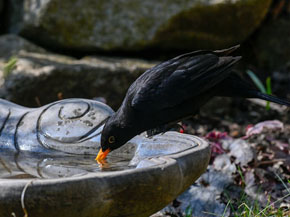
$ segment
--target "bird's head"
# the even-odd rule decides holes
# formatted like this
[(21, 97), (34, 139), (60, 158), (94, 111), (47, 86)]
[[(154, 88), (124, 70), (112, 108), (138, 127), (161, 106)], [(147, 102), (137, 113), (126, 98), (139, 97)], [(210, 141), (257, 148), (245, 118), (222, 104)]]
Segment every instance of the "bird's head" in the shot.
[(111, 117), (112, 118), (109, 118), (104, 127), (102, 131), (101, 138), (101, 148), (96, 159), (98, 161), (104, 160), (110, 151), (114, 150), (122, 146), (123, 145), (134, 136), (128, 127), (119, 123), (119, 121)]

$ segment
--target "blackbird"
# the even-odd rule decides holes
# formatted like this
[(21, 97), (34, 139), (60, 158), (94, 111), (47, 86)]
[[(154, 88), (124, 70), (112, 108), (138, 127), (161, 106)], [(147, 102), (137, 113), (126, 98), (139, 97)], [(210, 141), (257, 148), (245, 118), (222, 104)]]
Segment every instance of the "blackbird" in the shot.
[(242, 58), (239, 56), (230, 56), (228, 55), (240, 46), (236, 46), (228, 49), (215, 51), (197, 51), (184, 54), (159, 64), (143, 73), (129, 88), (120, 108), (107, 121), (103, 129), (101, 137), (101, 148), (96, 159), (100, 161), (104, 159), (109, 152), (121, 146), (136, 135), (148, 130), (170, 123), (174, 123), (198, 113), (200, 107), (215, 96), (237, 97), (250, 98), (258, 98), (284, 105), (290, 106), (290, 102), (273, 96), (261, 93), (254, 87), (235, 74), (231, 70), (233, 65)]

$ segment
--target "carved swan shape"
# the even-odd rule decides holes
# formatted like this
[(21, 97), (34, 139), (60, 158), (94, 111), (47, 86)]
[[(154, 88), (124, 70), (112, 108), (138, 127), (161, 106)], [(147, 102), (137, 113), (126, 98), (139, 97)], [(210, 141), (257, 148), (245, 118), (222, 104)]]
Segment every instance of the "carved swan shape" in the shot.
[(75, 154), (96, 154), (97, 150), (100, 146), (100, 136), (104, 122), (114, 111), (108, 106), (98, 101), (83, 99), (67, 99), (59, 101), (37, 108), (28, 108), (20, 106), (2, 99), (0, 99), (0, 145), (2, 150), (13, 150), (16, 152), (24, 151), (37, 152), (59, 152)]

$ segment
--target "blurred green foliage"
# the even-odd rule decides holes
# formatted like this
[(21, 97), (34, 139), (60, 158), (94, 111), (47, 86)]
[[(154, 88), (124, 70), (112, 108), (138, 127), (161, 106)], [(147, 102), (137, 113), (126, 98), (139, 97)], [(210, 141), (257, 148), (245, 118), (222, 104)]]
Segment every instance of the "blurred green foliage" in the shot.
[[(269, 76), (267, 77), (266, 82), (266, 88), (264, 85), (255, 73), (250, 70), (248, 70), (246, 71), (249, 76), (257, 87), (262, 93), (270, 95), (272, 94), (271, 81), (271, 77)], [(269, 110), (270, 108), (270, 103), (271, 102), (267, 101), (266, 108), (266, 110)]]
[(17, 58), (15, 57), (11, 57), (8, 62), (4, 65), (3, 72), (3, 77), (6, 78), (10, 75), (13, 70), (14, 69), (16, 68)]

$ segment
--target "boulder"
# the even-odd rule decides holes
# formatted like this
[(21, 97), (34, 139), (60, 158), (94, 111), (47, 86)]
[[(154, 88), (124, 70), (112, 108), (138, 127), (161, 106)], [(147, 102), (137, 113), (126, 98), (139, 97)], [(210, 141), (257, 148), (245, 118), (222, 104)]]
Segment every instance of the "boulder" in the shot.
[[(12, 54), (17, 58), (16, 67), (8, 74), (1, 76), (0, 97), (7, 99), (22, 105), (35, 107), (49, 103), (62, 98), (72, 98), (76, 97), (85, 98), (104, 97), (110, 106), (117, 109), (122, 101), (129, 85), (142, 73), (156, 64), (136, 59), (99, 57), (85, 57), (79, 60), (71, 57), (46, 52), (42, 49), (16, 36), (2, 36), (0, 39), (0, 46), (5, 45), (6, 52), (0, 52), (0, 70), (4, 68), (4, 65)], [(10, 44), (15, 44), (9, 51), (9, 45), (6, 45), (11, 38)]]
[(255, 65), (261, 68), (266, 69), (270, 71), (282, 69), (286, 63), (290, 62), (290, 37), (289, 39), (290, 31), (290, 13), (288, 16), (282, 17), (275, 19), (273, 19), (266, 23), (255, 36), (254, 41), (253, 39), (255, 45), (253, 49), (254, 54), (254, 58), (251, 59), (255, 61)]
[(6, 34), (8, 35), (4, 35), (0, 36), (0, 60), (6, 60), (6, 61), (13, 56), (18, 54), (21, 50), (29, 52), (46, 53), (47, 53), (44, 49), (36, 45), (35, 45), (27, 40), (20, 37), (16, 35), (10, 34)]
[(190, 1), (184, 0), (157, 1), (153, 0), (141, 1), (127, 0), (129, 1), (101, 0), (94, 1), (88, 0), (77, 0), (73, 1), (65, 0), (26, 1), (16, 4), (20, 0), (11, 0), (10, 7), (11, 14), (8, 21), (9, 31), (13, 33), (18, 33), (40, 44), (53, 48), (82, 51), (94, 51), (98, 50), (111, 51), (119, 50), (124, 51), (136, 51), (149, 48), (166, 49), (185, 49), (190, 50), (204, 48), (217, 49), (240, 43), (248, 37), (260, 24), (267, 12), (272, 0), (194, 0)]

